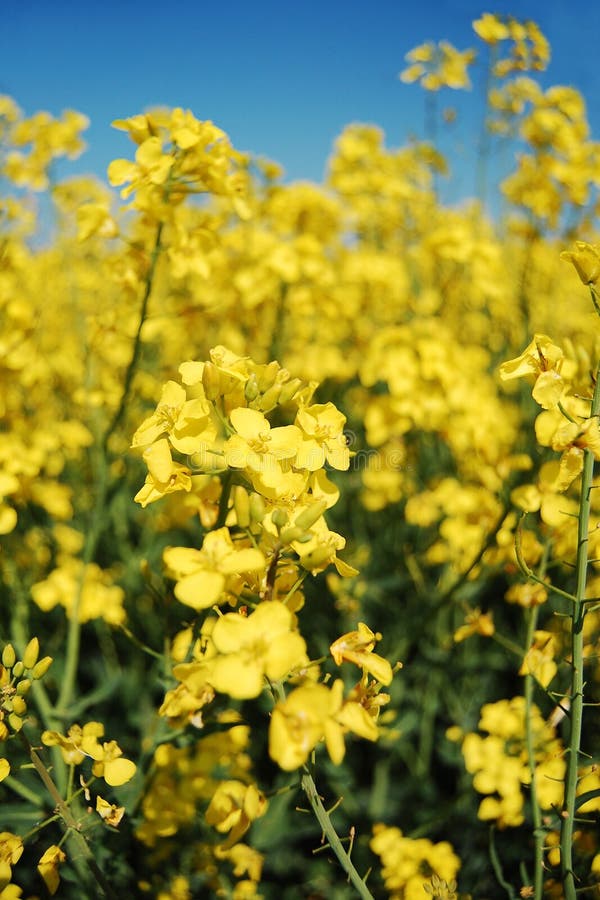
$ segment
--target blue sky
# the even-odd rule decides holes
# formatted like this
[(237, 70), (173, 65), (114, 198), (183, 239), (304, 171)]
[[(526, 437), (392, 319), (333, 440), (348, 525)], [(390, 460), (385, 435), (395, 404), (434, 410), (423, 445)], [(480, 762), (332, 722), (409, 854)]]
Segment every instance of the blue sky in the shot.
[[(0, 93), (10, 93), (28, 115), (41, 108), (56, 114), (68, 107), (88, 114), (92, 122), (86, 136), (90, 148), (70, 171), (104, 173), (110, 159), (132, 153), (126, 136), (110, 128), (110, 122), (159, 104), (189, 108), (201, 119), (212, 119), (229, 134), (235, 146), (281, 162), (289, 179), (321, 180), (335, 136), (351, 121), (371, 122), (383, 127), (390, 145), (400, 145), (410, 133), (423, 134), (423, 91), (397, 80), (407, 51), (420, 42), (447, 38), (460, 49), (479, 44), (470, 25), (483, 11), (508, 13), (536, 20), (552, 44), (553, 58), (544, 83), (573, 84), (585, 93), (594, 132), (600, 131), (600, 99), (596, 41), (600, 31), (600, 4), (590, 0), (496, 0), (494, 5), (468, 0), (330, 0), (291, 2), (285, 0), (149, 2), (138, 0), (2, 0), (2, 28), (0, 32)], [(469, 93), (446, 90), (440, 97), (440, 105), (456, 105), (460, 112), (453, 145), (461, 194), (472, 192), (468, 159), (483, 99), (477, 87)]]

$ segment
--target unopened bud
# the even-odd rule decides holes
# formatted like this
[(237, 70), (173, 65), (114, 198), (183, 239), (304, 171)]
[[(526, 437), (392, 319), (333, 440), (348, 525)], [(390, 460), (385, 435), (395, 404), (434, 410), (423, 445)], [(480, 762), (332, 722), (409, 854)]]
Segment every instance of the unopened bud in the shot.
[(17, 694), (22, 696), (26, 695), (29, 691), (31, 687), (31, 681), (28, 677), (24, 679), (21, 679), (18, 683), (16, 687)]
[(214, 400), (219, 396), (221, 389), (221, 380), (218, 368), (211, 362), (206, 362), (204, 365), (202, 377), (202, 381), (206, 396), (208, 400)]
[(294, 520), (294, 524), (303, 530), (307, 530), (319, 520), (327, 508), (327, 504), (325, 500), (322, 499), (315, 502), (301, 512)]
[(12, 673), (14, 678), (19, 678), (23, 674), (24, 668), (23, 662), (19, 659), (14, 665), (12, 669)]
[(53, 657), (47, 656), (37, 662), (31, 672), (31, 676), (33, 680), (37, 680), (43, 677), (46, 673), (50, 667), (53, 661)]
[(264, 413), (271, 411), (278, 404), (281, 392), (281, 386), (278, 384), (274, 384), (273, 386), (263, 393), (259, 403), (259, 407)]
[(17, 694), (13, 698), (12, 702), (13, 708), (13, 712), (21, 716), (25, 714), (27, 710), (27, 706), (23, 698)]
[(4, 648), (2, 654), (2, 664), (7, 668), (11, 668), (14, 666), (16, 659), (16, 654), (13, 646), (9, 642)]
[(33, 637), (28, 643), (22, 658), (23, 664), (26, 669), (30, 669), (34, 667), (37, 662), (39, 655), (39, 641), (37, 637)]
[(14, 732), (18, 732), (22, 729), (23, 725), (23, 720), (20, 716), (13, 712), (8, 715), (8, 722), (11, 728)]
[(276, 508), (273, 512), (271, 517), (273, 523), (278, 530), (278, 531), (286, 525), (288, 521), (288, 515), (286, 511), (280, 508)]
[(283, 385), (280, 393), (279, 402), (280, 405), (286, 405), (291, 401), (302, 384), (301, 380), (296, 377)]
[(283, 529), (282, 529), (279, 537), (282, 544), (285, 545), (289, 544), (294, 541), (299, 541), (305, 534), (304, 530), (294, 525)]
[(234, 507), (236, 515), (237, 525), (241, 528), (247, 528), (250, 524), (250, 502), (248, 494), (244, 487), (240, 486), (236, 486), (234, 489)]
[(266, 513), (264, 501), (262, 497), (254, 491), (249, 498), (249, 510), (251, 521), (255, 523), (262, 523)]
[(263, 368), (258, 377), (257, 383), (261, 392), (264, 392), (271, 388), (274, 384), (280, 369), (279, 363), (276, 361), (272, 361)]
[(255, 374), (251, 374), (248, 379), (246, 383), (244, 393), (246, 399), (249, 403), (257, 398), (260, 392), (256, 378)]

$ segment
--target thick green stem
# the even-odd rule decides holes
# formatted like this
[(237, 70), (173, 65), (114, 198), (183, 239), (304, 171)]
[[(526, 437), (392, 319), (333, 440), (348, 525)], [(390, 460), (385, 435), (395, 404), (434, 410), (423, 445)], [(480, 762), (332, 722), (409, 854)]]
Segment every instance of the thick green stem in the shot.
[(301, 780), (302, 787), (321, 827), (324, 835), (328, 843), (358, 894), (364, 900), (373, 900), (373, 896), (355, 868), (338, 835), (332, 823), (331, 819), (318, 794), (315, 783), (311, 775), (306, 771)]
[[(588, 561), (588, 539), (594, 460), (593, 452), (585, 448), (582, 475), (577, 543), (576, 572), (576, 588), (571, 617), (571, 694), (570, 723), (564, 805), (562, 816), (561, 837), (561, 870), (566, 900), (576, 900), (577, 889), (573, 867), (573, 838), (575, 822), (577, 782), (584, 702), (583, 653), (583, 627), (586, 610), (585, 597)], [(600, 411), (600, 365), (597, 370), (590, 416), (598, 416)]]

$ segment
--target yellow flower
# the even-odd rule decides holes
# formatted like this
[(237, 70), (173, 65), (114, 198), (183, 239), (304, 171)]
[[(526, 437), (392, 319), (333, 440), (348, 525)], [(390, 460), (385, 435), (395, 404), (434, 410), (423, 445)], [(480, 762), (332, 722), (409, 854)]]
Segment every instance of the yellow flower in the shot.
[(111, 786), (119, 786), (130, 780), (136, 772), (136, 766), (132, 761), (123, 757), (122, 752), (115, 741), (106, 742), (101, 745), (98, 739), (104, 735), (104, 726), (98, 722), (89, 722), (82, 727), (76, 724), (69, 728), (66, 737), (55, 731), (44, 731), (42, 735), (42, 743), (47, 746), (59, 746), (64, 760), (69, 765), (79, 765), (87, 757), (93, 760), (92, 771), (95, 776), (102, 777)]
[(260, 473), (270, 469), (278, 471), (277, 461), (292, 459), (296, 456), (302, 437), (300, 429), (294, 425), (284, 426), (272, 428), (265, 416), (257, 410), (246, 408), (238, 408), (231, 411), (230, 421), (237, 434), (232, 435), (225, 444), (223, 450), (228, 465), (234, 468), (248, 469)]
[(575, 251), (564, 251), (560, 254), (560, 258), (565, 261), (572, 263), (579, 277), (584, 284), (591, 285), (596, 285), (600, 277), (600, 245), (591, 244), (581, 241), (575, 241)]
[(499, 369), (499, 373), (502, 380), (507, 380), (533, 374), (536, 378), (532, 394), (534, 399), (546, 410), (556, 406), (560, 400), (565, 390), (565, 383), (561, 373), (563, 368), (564, 354), (561, 348), (554, 344), (548, 336), (543, 334), (535, 334), (533, 339), (521, 355), (502, 364)]
[(168, 381), (163, 388), (160, 400), (154, 413), (142, 423), (133, 436), (132, 447), (148, 446), (166, 433), (170, 443), (175, 449), (184, 454), (192, 454), (201, 450), (205, 445), (213, 442), (218, 431), (211, 417), (211, 406), (203, 396), (188, 400), (185, 389), (175, 381)]
[(227, 849), (237, 842), (249, 828), (253, 821), (265, 814), (267, 807), (267, 801), (263, 794), (252, 784), (248, 785), (236, 780), (228, 780), (220, 783), (215, 792), (206, 811), (205, 816), (207, 823), (221, 833), (230, 832), (227, 840), (221, 845), (222, 849)]
[(3, 890), (10, 882), (12, 875), (12, 868), (19, 860), (23, 852), (23, 843), (20, 837), (9, 832), (0, 832), (0, 890)]
[(314, 471), (323, 467), (326, 461), (335, 469), (346, 470), (349, 466), (349, 451), (343, 430), (347, 418), (331, 402), (324, 404), (316, 404), (300, 408), (296, 417), (296, 423), (302, 431), (302, 443), (298, 449), (295, 463), (297, 467)]
[(285, 605), (278, 601), (264, 601), (247, 617), (233, 612), (218, 618), (211, 633), (211, 642), (217, 652), (216, 657), (210, 661), (210, 673), (208, 679), (215, 689), (237, 699), (244, 699), (259, 696), (264, 686), (264, 677), (276, 682), (283, 678), (294, 668), (306, 663), (306, 645), (304, 639), (294, 628), (293, 615)]
[(385, 659), (372, 652), (376, 644), (381, 638), (381, 634), (372, 632), (370, 628), (361, 622), (358, 626), (358, 630), (347, 633), (343, 635), (331, 644), (330, 651), (337, 665), (341, 665), (342, 661), (349, 661), (354, 663), (370, 674), (384, 685), (388, 685), (392, 682), (393, 672), (390, 663)]
[(499, 16), (488, 13), (484, 13), (480, 18), (472, 23), (472, 27), (477, 35), (488, 44), (492, 45), (509, 38), (509, 29)]
[(58, 870), (59, 865), (66, 861), (66, 855), (61, 848), (56, 845), (52, 845), (44, 853), (40, 859), (38, 864), (37, 869), (45, 884), (48, 891), (51, 895), (55, 894), (58, 888), (60, 881)]
[(111, 804), (99, 795), (96, 798), (96, 811), (107, 825), (114, 827), (117, 827), (120, 823), (125, 812), (125, 808), (116, 806), (115, 804)]
[(227, 589), (228, 581), (236, 576), (242, 577), (244, 573), (259, 572), (265, 569), (266, 561), (261, 551), (252, 547), (235, 545), (232, 540), (228, 528), (224, 527), (205, 534), (201, 550), (180, 547), (168, 548), (163, 552), (163, 559), (169, 574), (176, 579), (175, 596), (183, 603), (197, 610), (208, 608), (219, 602), (225, 602), (226, 598), (222, 596)]
[(548, 632), (539, 630), (534, 632), (534, 640), (532, 645), (525, 655), (519, 674), (523, 675), (532, 674), (542, 687), (547, 688), (557, 672), (557, 666), (554, 660), (556, 649), (554, 636)]

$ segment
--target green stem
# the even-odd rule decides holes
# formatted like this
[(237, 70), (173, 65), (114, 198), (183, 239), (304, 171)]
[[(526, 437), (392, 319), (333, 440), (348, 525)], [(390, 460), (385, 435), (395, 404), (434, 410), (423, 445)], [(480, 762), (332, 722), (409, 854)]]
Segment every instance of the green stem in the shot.
[[(318, 793), (314, 780), (306, 765), (301, 780), (302, 788), (321, 827), (324, 836), (358, 894), (364, 900), (374, 900), (364, 881), (360, 876), (354, 866), (336, 831), (329, 814), (325, 808)], [(281, 682), (272, 682), (271, 687), (277, 700), (282, 703), (286, 698), (285, 690)]]
[(104, 519), (109, 491), (109, 440), (122, 421), (130, 396), (133, 380), (141, 353), (141, 333), (147, 317), (148, 305), (152, 289), (158, 259), (160, 255), (163, 226), (162, 221), (158, 225), (146, 277), (137, 330), (134, 339), (132, 354), (126, 371), (123, 390), (119, 405), (105, 430), (100, 445), (100, 456), (95, 504), (82, 555), (82, 571), (77, 598), (70, 612), (70, 616), (65, 659), (65, 666), (59, 695), (54, 712), (55, 718), (60, 720), (66, 715), (73, 698), (80, 655), (81, 625), (78, 614), (87, 566), (95, 557), (105, 523)]
[[(542, 822), (542, 816), (537, 797), (535, 746), (535, 738), (532, 725), (532, 717), (533, 695), (535, 684), (535, 678), (529, 672), (525, 677), (525, 725), (528, 766), (530, 774), (530, 795), (533, 825), (534, 847), (534, 889), (533, 900), (542, 900), (543, 882), (543, 850), (545, 837)], [(538, 606), (533, 606), (528, 610), (527, 623), (526, 648), (526, 654), (532, 646), (538, 617)]]
[(301, 779), (301, 785), (326, 838), (328, 843), (358, 894), (364, 900), (373, 900), (373, 896), (358, 873), (344, 847), (318, 794), (315, 783), (310, 773), (306, 770)]
[[(583, 658), (583, 624), (586, 611), (585, 596), (588, 561), (588, 537), (594, 462), (593, 452), (586, 448), (584, 452), (577, 539), (576, 576), (576, 588), (571, 617), (571, 697), (570, 722), (564, 806), (562, 817), (560, 846), (561, 850), (561, 870), (565, 895), (565, 900), (576, 900), (577, 891), (573, 866), (573, 838), (575, 823), (576, 797), (584, 699)], [(599, 415), (600, 409), (600, 365), (597, 370), (590, 413), (591, 418)]]
[(84, 836), (81, 832), (79, 824), (59, 792), (42, 760), (21, 731), (19, 737), (32, 762), (35, 769), (51, 797), (57, 811), (67, 829), (70, 843), (74, 846), (74, 851), (71, 855), (73, 860), (83, 857), (87, 867), (106, 897), (112, 900), (118, 900), (116, 895), (100, 869)]

